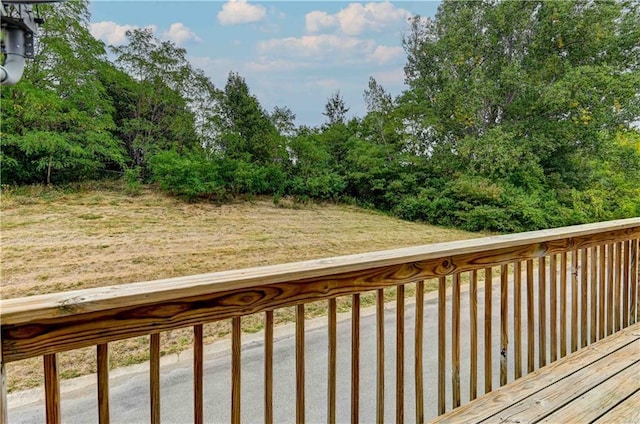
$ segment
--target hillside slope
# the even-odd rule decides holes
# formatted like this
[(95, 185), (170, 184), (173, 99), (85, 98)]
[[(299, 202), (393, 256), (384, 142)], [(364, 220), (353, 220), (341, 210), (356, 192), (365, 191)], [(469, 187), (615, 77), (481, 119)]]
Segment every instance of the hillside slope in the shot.
[(195, 274), (402, 247), (478, 236), (471, 233), (408, 222), (353, 207), (341, 205), (297, 205), (290, 203), (276, 205), (268, 198), (219, 206), (207, 203), (185, 203), (148, 188), (139, 196), (126, 195), (119, 187), (100, 186), (66, 193), (51, 188), (35, 187), (14, 192), (3, 191), (1, 207), (1, 297), (5, 298)]

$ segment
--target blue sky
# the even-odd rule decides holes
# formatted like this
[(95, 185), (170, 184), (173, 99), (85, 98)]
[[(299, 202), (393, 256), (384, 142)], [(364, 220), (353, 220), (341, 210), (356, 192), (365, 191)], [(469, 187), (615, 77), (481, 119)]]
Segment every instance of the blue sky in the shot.
[(297, 116), (296, 124), (318, 125), (324, 122), (323, 109), (327, 98), (338, 89), (350, 110), (350, 115), (364, 116), (365, 108), (362, 95), (370, 76), (374, 76), (386, 89), (395, 95), (403, 90), (405, 56), (401, 46), (402, 34), (408, 30), (407, 19), (410, 15), (434, 16), (439, 2), (433, 1), (398, 2), (276, 1), (264, 2), (244, 0), (223, 1), (91, 1), (91, 34), (109, 44), (122, 44), (125, 30), (136, 27), (151, 27), (158, 38), (172, 41), (187, 50), (189, 59), (195, 67), (204, 70), (218, 88), (223, 88), (229, 71), (236, 71), (245, 78), (252, 92), (269, 112), (275, 106), (288, 106)]

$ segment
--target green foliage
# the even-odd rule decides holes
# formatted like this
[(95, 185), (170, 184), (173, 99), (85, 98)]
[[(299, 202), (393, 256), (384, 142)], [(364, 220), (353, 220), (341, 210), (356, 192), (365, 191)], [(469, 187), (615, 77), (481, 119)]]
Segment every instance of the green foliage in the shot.
[(156, 154), (149, 159), (149, 167), (154, 180), (165, 191), (191, 201), (198, 199), (203, 199), (219, 201), (224, 199), (226, 195), (223, 181), (218, 164), (214, 161), (209, 160), (201, 154), (194, 153), (181, 155), (174, 151), (165, 151)]
[(125, 183), (125, 190), (129, 195), (133, 196), (137, 196), (141, 194), (143, 186), (141, 176), (141, 168), (136, 167), (134, 168), (127, 168), (124, 170), (123, 179)]
[(478, 231), (516, 232), (640, 215), (640, 134), (635, 123), (640, 122), (640, 3), (629, 1), (565, 1), (489, 2), (444, 0), (434, 19), (412, 18), (403, 42), (407, 54), (406, 91), (395, 99), (372, 77), (364, 93), (366, 116), (347, 120), (348, 108), (339, 92), (332, 94), (322, 111), (328, 122), (316, 128), (295, 127), (295, 114), (286, 107), (276, 107), (268, 114), (241, 75), (231, 72), (223, 90), (216, 89), (209, 79), (189, 64), (186, 49), (155, 38), (151, 30), (131, 30), (126, 44), (112, 48), (116, 64), (107, 62), (104, 45), (89, 35), (87, 1), (66, 2), (54, 7), (42, 6), (47, 13), (47, 28), (22, 84), (2, 90), (0, 170), (3, 184), (63, 183), (108, 175), (109, 171), (124, 173), (125, 190), (132, 194), (140, 193), (143, 181), (155, 182), (161, 189), (188, 200), (226, 201), (235, 197), (271, 195), (276, 203), (284, 195), (300, 201), (345, 201), (393, 213), (403, 218)]

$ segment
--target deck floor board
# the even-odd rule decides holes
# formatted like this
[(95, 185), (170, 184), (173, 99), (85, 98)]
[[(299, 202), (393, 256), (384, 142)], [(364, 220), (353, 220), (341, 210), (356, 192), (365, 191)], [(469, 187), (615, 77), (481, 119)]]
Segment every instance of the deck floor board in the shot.
[(437, 418), (432, 422), (443, 423), (454, 422), (477, 423), (481, 422), (512, 423), (539, 422), (544, 419), (550, 422), (589, 422), (600, 418), (606, 422), (640, 422), (636, 418), (640, 405), (637, 394), (640, 390), (640, 323), (637, 323), (589, 346), (561, 359)]
[(608, 411), (609, 413), (603, 415), (593, 422), (593, 424), (617, 424), (640, 423), (640, 389), (632, 395), (616, 406), (613, 411)]

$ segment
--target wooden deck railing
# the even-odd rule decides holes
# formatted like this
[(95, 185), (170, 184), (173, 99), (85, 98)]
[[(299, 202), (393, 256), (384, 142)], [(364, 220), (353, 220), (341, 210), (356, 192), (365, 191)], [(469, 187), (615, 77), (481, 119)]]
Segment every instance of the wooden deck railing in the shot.
[[(396, 287), (395, 369), (395, 422), (402, 423), (405, 417), (405, 365), (411, 371), (416, 423), (449, 409), (520, 376), (624, 328), (638, 319), (640, 218), (423, 246), (272, 266), (6, 300), (1, 301), (2, 423), (7, 423), (5, 363), (43, 356), (47, 423), (61, 422), (57, 353), (97, 345), (97, 391), (99, 423), (109, 422), (109, 342), (150, 334), (150, 422), (160, 423), (160, 342), (162, 331), (193, 326), (194, 342), (194, 422), (203, 423), (203, 351), (203, 323), (231, 319), (232, 375), (229, 389), (232, 423), (241, 421), (241, 317), (264, 312), (264, 422), (273, 422), (274, 309), (295, 306), (296, 422), (305, 422), (305, 302), (327, 301), (327, 422), (336, 422), (337, 351), (337, 297), (352, 297), (351, 346), (351, 422), (360, 420), (360, 295), (371, 290), (376, 294), (376, 415), (378, 423), (384, 422), (385, 396), (385, 333), (385, 292)], [(424, 384), (425, 340), (437, 350), (437, 384)], [(415, 332), (405, 333), (405, 288), (415, 286)], [(425, 314), (425, 281), (437, 281), (437, 317)], [(425, 320), (437, 320), (437, 334), (424, 334)], [(426, 391), (437, 392), (435, 404), (424, 405)], [(405, 352), (405, 342), (412, 337), (413, 352)], [(492, 342), (498, 328), (499, 346)]]

